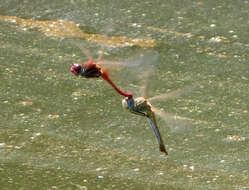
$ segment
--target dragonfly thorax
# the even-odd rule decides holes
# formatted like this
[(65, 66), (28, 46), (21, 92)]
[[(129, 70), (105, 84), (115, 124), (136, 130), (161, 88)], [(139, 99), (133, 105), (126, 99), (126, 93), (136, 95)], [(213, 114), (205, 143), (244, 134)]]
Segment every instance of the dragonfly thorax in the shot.
[(143, 97), (137, 97), (139, 98), (135, 98), (134, 103), (135, 107), (134, 105), (134, 109), (135, 111), (146, 112), (150, 111), (151, 106), (147, 100), (148, 99), (146, 99)]
[(151, 106), (149, 102), (143, 97), (139, 97), (134, 99), (132, 98), (126, 98), (122, 100), (122, 106), (123, 108), (131, 110), (140, 112), (144, 112), (146, 113), (151, 110)]
[(102, 72), (101, 67), (100, 67), (91, 60), (90, 60), (86, 62), (82, 65), (80, 72), (80, 75), (87, 78), (97, 78), (101, 76), (102, 74)]

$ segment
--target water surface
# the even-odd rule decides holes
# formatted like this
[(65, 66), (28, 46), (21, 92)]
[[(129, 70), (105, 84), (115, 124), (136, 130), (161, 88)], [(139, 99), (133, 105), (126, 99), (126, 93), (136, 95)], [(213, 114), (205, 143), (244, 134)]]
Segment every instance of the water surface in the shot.
[[(248, 47), (248, 23), (249, 1), (243, 1), (179, 1), (91, 1), (81, 0), (63, 1), (59, 0), (49, 1), (45, 0), (37, 2), (12, 0), (8, 1), (2, 0), (0, 7), (0, 108), (0, 180), (2, 189), (249, 189), (248, 172), (249, 168), (248, 129), (249, 108), (248, 99), (249, 84)], [(81, 50), (69, 38), (82, 43), (96, 56), (102, 47), (105, 52), (105, 58), (110, 60), (127, 59), (140, 53), (149, 51), (159, 53), (154, 75), (150, 77), (149, 90), (149, 97), (179, 89), (198, 82), (200, 86), (192, 92), (176, 99), (154, 102), (155, 105), (174, 115), (188, 119), (164, 121), (158, 118), (160, 129), (169, 152), (168, 158), (159, 152), (155, 137), (146, 120), (124, 111), (121, 106), (121, 97), (112, 90), (110, 86), (100, 79), (87, 80), (75, 77), (68, 71), (72, 63), (88, 60)], [(121, 88), (136, 93), (143, 80), (135, 80), (132, 75), (128, 77), (127, 72), (135, 73), (134, 69), (128, 68), (120, 71), (113, 78)], [(64, 28), (58, 32), (60, 22), (66, 23)]]

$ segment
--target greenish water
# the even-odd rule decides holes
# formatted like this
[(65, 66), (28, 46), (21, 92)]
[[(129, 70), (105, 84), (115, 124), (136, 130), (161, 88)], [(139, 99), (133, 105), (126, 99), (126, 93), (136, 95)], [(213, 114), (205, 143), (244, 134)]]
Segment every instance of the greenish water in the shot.
[[(248, 31), (249, 1), (243, 1), (151, 1), (92, 1), (82, 0), (60, 1), (22, 1), (16, 0), (8, 1), (2, 0), (0, 6), (0, 15), (15, 16), (26, 19), (45, 20), (64, 20), (79, 23), (84, 32), (136, 38), (151, 38), (156, 40), (158, 46), (148, 49), (159, 54), (154, 76), (149, 86), (151, 96), (173, 91), (200, 81), (200, 87), (188, 94), (176, 99), (155, 102), (155, 105), (174, 115), (188, 118), (192, 121), (180, 120), (165, 122), (159, 118), (160, 130), (165, 140), (169, 154), (168, 158), (159, 153), (156, 139), (146, 120), (124, 111), (121, 106), (121, 97), (114, 92), (109, 85), (100, 79), (88, 80), (74, 77), (68, 70), (73, 62), (87, 60), (79, 48), (65, 39), (45, 35), (36, 29), (20, 29), (17, 24), (0, 20), (0, 173), (0, 182), (2, 190), (17, 189), (249, 189), (249, 139), (248, 119), (249, 115), (249, 66), (248, 62), (249, 46)], [(105, 47), (107, 59), (126, 59), (140, 52), (149, 51), (139, 47)], [(132, 89), (135, 93), (139, 85), (138, 81), (134, 81), (122, 74), (122, 69), (113, 79), (124, 89)], [(81, 40), (95, 56), (101, 48), (99, 44)], [(76, 92), (82, 95), (77, 96)]]

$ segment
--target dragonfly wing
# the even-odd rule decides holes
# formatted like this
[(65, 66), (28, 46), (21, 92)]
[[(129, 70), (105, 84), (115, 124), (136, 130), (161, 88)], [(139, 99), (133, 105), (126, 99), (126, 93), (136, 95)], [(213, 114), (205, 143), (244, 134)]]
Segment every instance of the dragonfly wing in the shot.
[(70, 43), (77, 46), (83, 53), (87, 58), (89, 60), (93, 60), (93, 57), (91, 53), (88, 49), (89, 48), (86, 48), (84, 44), (82, 44), (84, 43), (78, 40), (77, 41), (74, 39), (69, 39)]
[(164, 111), (153, 106), (152, 107), (153, 112), (161, 118), (167, 123), (169, 128), (175, 132), (181, 132), (187, 129), (186, 127), (188, 127), (194, 120), (190, 118), (178, 116), (168, 113)]
[(101, 45), (101, 49), (102, 50), (98, 51), (99, 55), (96, 61), (96, 62), (100, 62), (103, 58), (104, 54), (104, 47), (105, 46)]
[(141, 67), (139, 67), (138, 72), (136, 75), (138, 76), (138, 78), (141, 82), (139, 90), (139, 96), (146, 97), (147, 97), (148, 93), (148, 86), (150, 81), (149, 80), (153, 75), (155, 70), (155, 66), (157, 62), (159, 56), (157, 52), (153, 51), (152, 52), (148, 52), (144, 54), (141, 54), (137, 61), (134, 61), (134, 64), (141, 65)]
[(148, 67), (154, 66), (157, 62), (159, 54), (158, 52), (154, 51), (144, 51), (143, 49), (143, 52), (137, 54), (131, 57), (124, 61), (123, 60), (124, 64), (128, 64), (132, 63), (132, 65), (137, 66), (141, 66), (141, 69), (145, 70), (144, 69), (144, 68), (150, 66)]
[[(135, 87), (139, 82), (139, 87), (143, 86), (142, 87), (138, 93), (141, 92), (139, 95), (140, 96), (146, 97), (146, 91), (147, 87), (148, 79), (154, 69), (154, 66), (158, 58), (159, 54), (155, 51), (142, 51), (144, 52), (137, 53), (133, 56), (124, 60), (112, 60), (114, 61), (104, 60), (102, 59), (96, 63), (109, 71), (119, 71), (118, 76), (119, 80), (123, 81), (127, 84), (129, 84), (125, 87), (128, 88), (134, 89), (134, 85)], [(110, 75), (113, 72), (109, 72)]]
[(104, 70), (108, 72), (108, 74), (112, 76), (113, 74), (114, 76), (115, 72), (120, 71), (122, 67), (122, 64), (120, 62), (116, 61), (101, 60), (95, 63), (99, 65), (104, 69)]
[(144, 72), (148, 67), (153, 67), (155, 63), (158, 58), (158, 53), (153, 51), (154, 52), (149, 52), (141, 53), (125, 60), (111, 61), (106, 60), (98, 59), (98, 64), (103, 65), (120, 66), (127, 67), (131, 67), (135, 68), (135, 70), (133, 69), (136, 73)]
[(139, 95), (143, 97), (147, 97), (148, 91), (148, 85), (149, 77), (151, 74), (151, 73), (148, 69), (147, 71), (142, 73), (139, 77), (139, 78), (142, 82), (141, 81), (141, 85), (139, 89)]
[(122, 63), (117, 61), (102, 60), (98, 60), (100, 61), (97, 61), (97, 65), (98, 64), (102, 66), (114, 66), (112, 67), (118, 66), (122, 66)]
[(148, 99), (150, 101), (164, 100), (173, 99), (177, 98), (183, 95), (187, 94), (191, 92), (199, 86), (199, 84), (195, 84), (195, 85), (184, 87), (186, 88), (179, 89), (172, 92), (163, 94), (156, 96), (153, 97)]

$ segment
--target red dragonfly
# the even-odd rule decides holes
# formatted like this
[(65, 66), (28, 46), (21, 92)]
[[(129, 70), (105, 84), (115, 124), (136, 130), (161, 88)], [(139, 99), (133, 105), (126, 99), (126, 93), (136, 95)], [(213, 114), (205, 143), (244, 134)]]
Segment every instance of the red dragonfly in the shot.
[(75, 75), (77, 76), (81, 76), (87, 78), (96, 78), (101, 77), (105, 80), (121, 95), (128, 98), (132, 98), (132, 95), (133, 94), (122, 91), (113, 83), (108, 74), (106, 70), (98, 64), (101, 60), (102, 59), (102, 55), (100, 55), (98, 59), (95, 62), (93, 59), (89, 51), (83, 47), (81, 47), (81, 48), (89, 60), (84, 63), (81, 65), (77, 63), (74, 63), (71, 67), (70, 71)]

